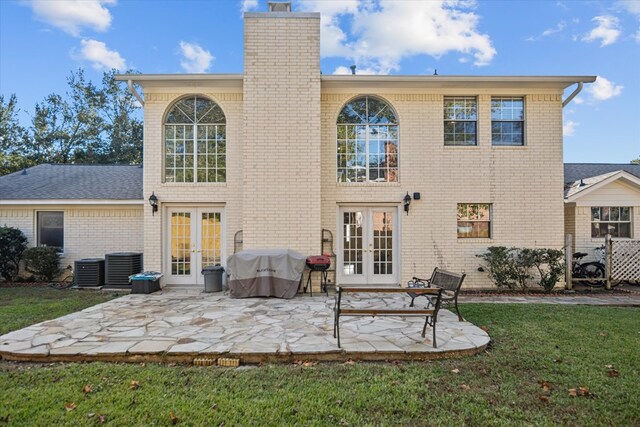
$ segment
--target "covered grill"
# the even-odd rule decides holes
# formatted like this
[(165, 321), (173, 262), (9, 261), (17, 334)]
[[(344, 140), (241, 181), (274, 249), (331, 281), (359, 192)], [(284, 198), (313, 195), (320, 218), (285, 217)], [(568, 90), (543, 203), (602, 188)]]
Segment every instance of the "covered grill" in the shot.
[(264, 297), (293, 298), (297, 292), (301, 282), (305, 264), (304, 256), (292, 250), (284, 249), (248, 249), (229, 256), (227, 263), (227, 269), (229, 273), (229, 290), (231, 298)]

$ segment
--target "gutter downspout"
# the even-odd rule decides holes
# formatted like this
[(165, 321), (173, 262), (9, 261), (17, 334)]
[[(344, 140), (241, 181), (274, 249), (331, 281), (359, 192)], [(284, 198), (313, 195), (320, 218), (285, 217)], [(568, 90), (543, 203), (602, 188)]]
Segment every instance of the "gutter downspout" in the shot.
[(128, 87), (130, 91), (135, 97), (141, 105), (143, 108), (145, 104), (145, 103), (143, 99), (135, 88), (131, 79), (127, 80)]
[(563, 101), (562, 106), (563, 108), (573, 100), (581, 91), (583, 87), (583, 82), (578, 82), (577, 85), (578, 85), (576, 89)]

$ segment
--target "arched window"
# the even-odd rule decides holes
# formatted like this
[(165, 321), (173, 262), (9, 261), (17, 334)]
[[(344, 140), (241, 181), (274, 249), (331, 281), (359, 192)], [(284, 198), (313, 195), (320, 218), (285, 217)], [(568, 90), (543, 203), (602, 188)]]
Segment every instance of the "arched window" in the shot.
[(165, 182), (226, 182), (226, 118), (221, 108), (214, 102), (205, 98), (192, 96), (180, 100), (175, 103), (167, 115), (164, 126), (165, 162)]
[(395, 113), (389, 104), (379, 99), (368, 96), (362, 96), (351, 101), (342, 108), (337, 120), (337, 182), (396, 182), (398, 178), (398, 124)]

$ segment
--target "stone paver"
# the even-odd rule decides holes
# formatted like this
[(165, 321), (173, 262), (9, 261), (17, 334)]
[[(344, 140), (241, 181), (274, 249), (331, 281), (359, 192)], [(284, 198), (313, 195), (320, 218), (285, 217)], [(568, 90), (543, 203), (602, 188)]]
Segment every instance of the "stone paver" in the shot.
[[(233, 357), (255, 361), (295, 358), (297, 354), (307, 358), (320, 357), (337, 360), (355, 357), (374, 359), (378, 352), (384, 360), (391, 355), (440, 355), (447, 352), (480, 351), (489, 343), (486, 332), (468, 322), (459, 322), (457, 316), (446, 310), (440, 312), (437, 328), (438, 349), (432, 347), (430, 327), (425, 338), (420, 337), (424, 319), (412, 317), (346, 317), (340, 320), (343, 348), (339, 349), (333, 335), (333, 297), (300, 295), (290, 300), (268, 298), (232, 299), (221, 293), (207, 294), (191, 289), (174, 288), (148, 295), (129, 295), (74, 313), (0, 336), (0, 356), (21, 360), (45, 360), (50, 357), (60, 360), (92, 360), (98, 357), (117, 360), (140, 360), (146, 356), (167, 358), (198, 355)], [(391, 295), (381, 299), (379, 295), (359, 296), (355, 304), (372, 303), (380, 307), (399, 308), (408, 306), (410, 300), (402, 295)]]

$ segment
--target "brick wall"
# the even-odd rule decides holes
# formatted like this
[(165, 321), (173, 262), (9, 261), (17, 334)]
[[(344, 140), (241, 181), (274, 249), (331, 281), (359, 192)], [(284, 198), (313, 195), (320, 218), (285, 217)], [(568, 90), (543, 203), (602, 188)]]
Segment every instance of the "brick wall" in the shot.
[(0, 208), (0, 225), (5, 225), (20, 228), (27, 237), (29, 246), (33, 246), (35, 242), (36, 226), (36, 212), (43, 210), (56, 210), (64, 212), (64, 255), (61, 266), (73, 265), (74, 260), (85, 258), (104, 258), (105, 253), (127, 251), (141, 252), (143, 248), (143, 237), (142, 233), (143, 221), (142, 215), (143, 211), (142, 206), (114, 206), (110, 205), (98, 206), (43, 205), (26, 207), (14, 206), (8, 206)]
[(305, 254), (319, 253), (320, 249), (320, 88), (320, 14), (278, 13), (250, 13), (245, 15), (244, 123), (243, 156), (244, 171), (243, 178), (243, 224), (244, 248), (290, 248)]
[[(345, 103), (359, 93), (323, 90), (322, 99), (322, 226), (334, 232), (336, 252), (339, 247), (336, 218), (338, 208), (349, 203), (392, 204), (400, 206), (405, 193), (421, 192), (421, 200), (413, 201), (408, 217), (400, 209), (401, 283), (405, 283), (413, 275), (426, 276), (435, 266), (468, 273), (466, 287), (480, 287), (489, 285), (486, 275), (477, 271), (479, 263), (475, 255), (492, 245), (560, 248), (563, 244), (563, 185), (561, 93), (546, 92), (526, 94), (526, 145), (522, 147), (495, 147), (491, 145), (490, 95), (522, 95), (521, 89), (469, 91), (451, 90), (416, 91), (410, 94), (385, 91), (369, 92), (388, 101), (397, 112), (399, 123), (400, 183), (350, 184), (336, 184), (336, 117)], [(478, 147), (445, 147), (443, 143), (443, 99), (445, 95), (478, 95)], [(466, 202), (492, 203), (492, 239), (457, 239), (456, 204)]]

